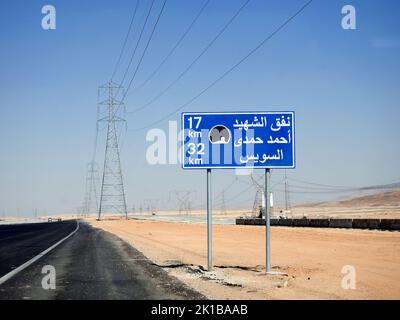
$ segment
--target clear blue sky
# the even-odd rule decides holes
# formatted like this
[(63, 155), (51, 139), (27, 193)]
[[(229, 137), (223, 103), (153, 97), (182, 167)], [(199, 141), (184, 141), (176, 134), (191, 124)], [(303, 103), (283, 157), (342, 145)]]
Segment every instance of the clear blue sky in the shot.
[[(400, 181), (400, 104), (400, 18), (400, 2), (395, 0), (336, 1), (316, 0), (308, 8), (255, 54), (221, 82), (187, 107), (184, 111), (295, 110), (297, 120), (297, 168), (288, 173), (290, 177), (318, 183), (346, 186), (363, 186)], [(0, 92), (1, 96), (0, 117), (0, 212), (31, 214), (34, 207), (48, 212), (74, 212), (83, 200), (86, 164), (91, 158), (95, 130), (97, 86), (107, 82), (110, 78), (129, 24), (135, 1), (122, 0), (76, 1), (28, 1), (17, 0), (2, 2), (0, 16)], [(127, 117), (129, 130), (146, 125), (168, 114), (201, 90), (244, 55), (301, 6), (306, 0), (265, 1), (252, 0), (222, 36), (181, 81), (149, 108)], [(150, 198), (160, 198), (163, 205), (168, 206), (168, 191), (174, 189), (191, 189), (197, 191), (197, 202), (204, 198), (205, 173), (183, 171), (179, 165), (150, 166), (146, 163), (145, 152), (149, 144), (145, 140), (146, 131), (128, 131), (124, 140), (122, 162), (126, 183), (128, 207)], [(161, 90), (186, 67), (241, 5), (244, 1), (212, 0), (181, 46), (152, 81), (140, 90), (128, 96), (126, 103), (128, 111), (146, 102)], [(164, 12), (137, 77), (138, 84), (144, 80), (175, 43), (205, 1), (168, 0)], [(55, 5), (57, 12), (57, 30), (44, 31), (41, 27), (41, 7), (46, 4)], [(357, 11), (357, 30), (343, 30), (341, 26), (341, 7), (346, 4), (353, 4)], [(214, 192), (218, 193), (234, 179), (233, 170), (215, 172)], [(131, 37), (115, 80), (120, 79), (134, 45)], [(239, 199), (232, 200), (231, 205), (252, 205), (252, 194), (248, 193)], [(313, 201), (313, 194), (293, 194), (294, 201)], [(239, 183), (227, 192), (226, 199), (233, 196), (247, 186)], [(137, 15), (142, 20), (149, 1), (143, 0)], [(102, 163), (103, 150), (100, 142), (97, 162)], [(283, 173), (274, 171), (274, 180), (279, 181)], [(156, 0), (156, 9), (160, 7), (162, 1)], [(167, 128), (165, 121), (157, 127)], [(134, 24), (134, 36), (139, 27)], [(172, 119), (178, 120), (181, 115), (177, 114)], [(100, 139), (104, 139), (104, 132), (100, 132)], [(156, 19), (153, 11), (151, 23)]]

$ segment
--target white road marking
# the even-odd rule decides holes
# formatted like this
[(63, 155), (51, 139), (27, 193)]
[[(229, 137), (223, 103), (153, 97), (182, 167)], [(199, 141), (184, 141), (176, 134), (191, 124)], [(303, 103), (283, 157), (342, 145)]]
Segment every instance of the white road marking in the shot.
[(1, 285), (8, 280), (29, 266), (48, 253), (73, 235), (79, 230), (79, 221), (75, 221), (77, 222), (77, 226), (75, 230), (67, 236), (56, 243), (36, 256), (31, 259), (18, 267), (0, 278), (0, 285)]

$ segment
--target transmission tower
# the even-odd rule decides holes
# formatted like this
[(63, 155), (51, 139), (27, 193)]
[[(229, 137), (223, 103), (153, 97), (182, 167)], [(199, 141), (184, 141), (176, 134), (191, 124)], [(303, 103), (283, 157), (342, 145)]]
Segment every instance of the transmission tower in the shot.
[(146, 212), (149, 214), (151, 214), (151, 202), (147, 200), (144, 200), (144, 204)]
[(146, 209), (148, 214), (154, 215), (156, 214), (158, 205), (159, 199), (145, 199), (144, 201)]
[(257, 217), (261, 217), (261, 216), (263, 213), (263, 200), (264, 194), (262, 190), (258, 189), (257, 188), (253, 204), (252, 212), (252, 216)]
[(98, 208), (97, 187), (99, 180), (99, 172), (97, 164), (95, 162), (87, 163), (86, 183), (85, 192), (85, 196), (83, 206), (84, 213), (87, 217), (91, 213), (98, 212)]
[(174, 191), (170, 191), (170, 197), (171, 199), (171, 194), (175, 196), (178, 202), (179, 206), (179, 213), (181, 216), (181, 214), (184, 210), (187, 216), (191, 211), (192, 205), (191, 195), (195, 193), (195, 191), (185, 190), (172, 190)]
[(117, 124), (127, 124), (124, 118), (125, 110), (123, 103), (116, 99), (115, 90), (120, 90), (123, 88), (111, 81), (105, 85), (99, 87), (99, 95), (105, 94), (105, 99), (99, 99), (98, 113), (99, 117), (98, 122), (105, 122), (107, 126), (107, 132), (104, 163), (98, 218), (100, 221), (102, 213), (118, 213), (123, 214), (127, 219), (127, 209), (120, 158), (118, 138), (118, 130), (122, 128)]
[(251, 175), (252, 184), (256, 190), (252, 211), (252, 215), (260, 218), (265, 214), (264, 211), (265, 207), (264, 194), (264, 185), (261, 184)]
[(226, 190), (222, 191), (221, 198), (222, 196), (221, 203), (221, 209), (220, 214), (222, 215), (226, 215), (227, 213), (225, 198), (225, 191)]
[(291, 210), (290, 209), (289, 192), (289, 188), (287, 175), (286, 168), (285, 171), (285, 179), (284, 177), (285, 184), (284, 182), (285, 190), (285, 212), (286, 214), (290, 213)]

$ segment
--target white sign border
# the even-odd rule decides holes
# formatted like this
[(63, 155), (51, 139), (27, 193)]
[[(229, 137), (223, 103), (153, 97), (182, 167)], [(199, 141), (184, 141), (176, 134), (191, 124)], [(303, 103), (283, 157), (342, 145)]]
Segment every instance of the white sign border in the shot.
[[(296, 169), (296, 158), (295, 147), (296, 139), (295, 132), (296, 134), (295, 123), (295, 111), (265, 111), (243, 112), (240, 111), (236, 112), (181, 112), (182, 132), (182, 169), (187, 170), (215, 169), (272, 169)], [(185, 138), (184, 134), (185, 130), (184, 123), (184, 116), (190, 115), (194, 116), (203, 115), (230, 115), (234, 114), (255, 114), (259, 115), (280, 114), (288, 114), (292, 115), (293, 131), (293, 142), (292, 146), (293, 158), (293, 162), (292, 166), (211, 166), (191, 167), (185, 166)]]

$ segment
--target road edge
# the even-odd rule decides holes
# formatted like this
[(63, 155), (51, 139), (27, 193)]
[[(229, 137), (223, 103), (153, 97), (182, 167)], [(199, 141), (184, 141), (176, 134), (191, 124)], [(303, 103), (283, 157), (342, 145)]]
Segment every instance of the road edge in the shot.
[(0, 278), (0, 285), (1, 285), (31, 265), (45, 255), (55, 248), (68, 239), (73, 235), (79, 230), (79, 222), (80, 221), (76, 220), (77, 224), (77, 228), (68, 235), (50, 247), (40, 253), (34, 257), (8, 273)]

